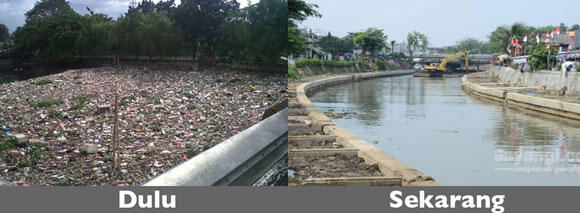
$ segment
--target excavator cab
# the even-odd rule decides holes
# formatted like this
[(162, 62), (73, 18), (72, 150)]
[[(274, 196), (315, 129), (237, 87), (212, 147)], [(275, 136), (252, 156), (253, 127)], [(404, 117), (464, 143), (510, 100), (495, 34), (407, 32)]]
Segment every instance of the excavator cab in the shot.
[(457, 58), (461, 57), (465, 57), (465, 68), (467, 72), (469, 69), (469, 52), (468, 50), (464, 50), (457, 53), (451, 56), (445, 58), (440, 62), (442, 63), (436, 64), (426, 65), (424, 68), (425, 71), (421, 73), (416, 73), (415, 76), (420, 77), (441, 77), (445, 75), (446, 74), (448, 75), (460, 67), (459, 65), (455, 64), (447, 63), (450, 61)]

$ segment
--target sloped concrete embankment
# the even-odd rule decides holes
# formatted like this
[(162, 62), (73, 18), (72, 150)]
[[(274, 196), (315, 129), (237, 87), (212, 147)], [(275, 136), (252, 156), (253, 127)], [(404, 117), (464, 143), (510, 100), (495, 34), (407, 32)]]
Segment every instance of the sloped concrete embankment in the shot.
[[(515, 85), (512, 83), (497, 83), (493, 78), (493, 72), (485, 72), (483, 73), (475, 73), (467, 75), (462, 78), (462, 86), (465, 91), (470, 94), (501, 102), (507, 104), (521, 107), (532, 110), (568, 118), (580, 120), (580, 104), (552, 98), (532, 96), (525, 93), (525, 91), (533, 92), (538, 90), (539, 87), (534, 87)], [(506, 74), (502, 73), (502, 75), (510, 75)]]
[[(295, 157), (323, 155), (353, 155), (363, 159), (367, 165), (376, 165), (381, 173), (381, 177), (347, 177), (329, 178), (310, 178), (300, 185), (401, 185), (405, 186), (412, 185), (434, 186), (439, 184), (432, 178), (398, 161), (372, 145), (334, 123), (323, 113), (314, 107), (308, 97), (317, 91), (335, 85), (369, 79), (412, 74), (414, 71), (391, 71), (387, 72), (364, 73), (350, 74), (326, 78), (300, 84), (289, 84), (290, 98), (289, 105), (290, 109), (289, 116), (289, 163), (291, 168)], [(333, 144), (333, 148), (301, 149), (295, 148), (293, 144), (301, 142), (314, 143), (327, 140)], [(312, 167), (323, 167), (326, 165), (316, 165)]]
[(321, 66), (305, 66), (300, 68), (298, 68), (308, 76), (313, 75), (318, 75), (330, 73), (331, 74), (341, 74), (348, 73), (365, 72), (366, 70), (365, 68), (361, 66), (356, 65), (354, 66), (339, 67)]
[(559, 90), (566, 95), (580, 95), (580, 72), (570, 71), (566, 73), (558, 71), (548, 71), (526, 72), (521, 72), (509, 67), (502, 67), (492, 66), (486, 70), (490, 75), (498, 77), (503, 82), (515, 85), (535, 87), (540, 87), (546, 90)]

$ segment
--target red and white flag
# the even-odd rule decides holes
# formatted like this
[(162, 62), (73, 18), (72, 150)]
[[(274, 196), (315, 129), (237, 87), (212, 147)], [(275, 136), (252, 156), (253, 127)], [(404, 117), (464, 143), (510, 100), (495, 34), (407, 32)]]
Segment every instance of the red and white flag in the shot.
[(560, 27), (557, 27), (556, 32), (559, 36), (560, 33)]
[(527, 43), (528, 37), (528, 35), (526, 34), (523, 39), (523, 42), (526, 43)]

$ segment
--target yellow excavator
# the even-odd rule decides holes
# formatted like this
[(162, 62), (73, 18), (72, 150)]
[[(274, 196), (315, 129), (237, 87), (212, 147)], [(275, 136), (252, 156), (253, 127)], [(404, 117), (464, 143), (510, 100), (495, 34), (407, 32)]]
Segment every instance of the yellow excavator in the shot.
[(448, 69), (447, 64), (450, 61), (457, 58), (461, 57), (465, 57), (465, 70), (468, 71), (469, 69), (469, 53), (468, 49), (463, 51), (457, 52), (456, 54), (445, 58), (436, 66), (432, 66), (428, 65), (424, 66), (425, 73), (421, 74), (415, 76), (426, 77), (441, 76), (446, 73), (450, 73), (453, 69)]

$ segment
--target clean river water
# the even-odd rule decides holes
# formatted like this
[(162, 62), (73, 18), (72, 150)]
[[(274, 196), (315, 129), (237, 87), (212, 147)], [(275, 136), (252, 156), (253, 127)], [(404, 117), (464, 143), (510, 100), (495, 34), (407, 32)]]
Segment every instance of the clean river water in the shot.
[(568, 119), (520, 109), (466, 94), (461, 88), (461, 78), (419, 78), (408, 75), (398, 77), (382, 78), (334, 86), (312, 95), (311, 100), (322, 112), (354, 113), (344, 118), (333, 119), (334, 122), (409, 166), (435, 178), (441, 185), (459, 185), (466, 186), (489, 185), (580, 185), (580, 122)]

